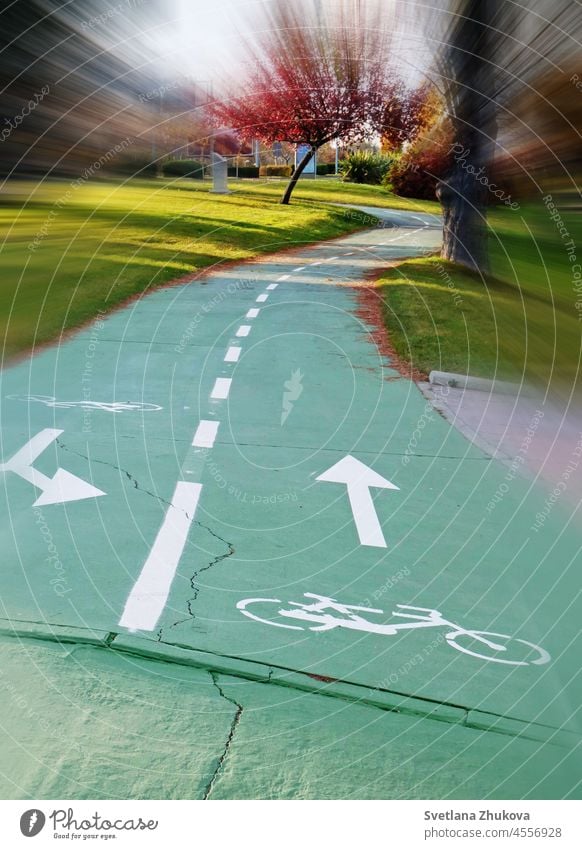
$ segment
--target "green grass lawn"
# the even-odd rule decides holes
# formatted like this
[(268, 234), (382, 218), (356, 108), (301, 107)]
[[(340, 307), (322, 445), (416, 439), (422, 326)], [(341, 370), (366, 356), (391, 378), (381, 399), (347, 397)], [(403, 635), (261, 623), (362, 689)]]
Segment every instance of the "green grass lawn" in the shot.
[[(515, 211), (497, 208), (490, 215), (491, 276), (484, 280), (435, 257), (407, 261), (389, 270), (378, 283), (384, 301), (386, 322), (394, 346), (399, 355), (426, 374), (432, 369), (518, 380), (523, 376), (537, 384), (571, 387), (576, 381), (581, 351), (582, 326), (576, 304), (582, 305), (582, 292), (578, 296), (573, 287), (572, 266), (561, 239), (541, 200)], [(582, 232), (579, 213), (563, 210), (562, 216), (578, 248), (578, 262), (582, 262)]]
[[(435, 201), (412, 199), (400, 197), (379, 186), (345, 183), (334, 177), (323, 177), (315, 179), (301, 179), (291, 198), (291, 204), (298, 201), (307, 201), (337, 203), (347, 203), (365, 206), (376, 206), (407, 210), (440, 214), (440, 204)], [(282, 194), (288, 180), (273, 180), (257, 182), (250, 181), (240, 181), (239, 191), (244, 192), (247, 186), (254, 197), (261, 196), (278, 200)]]
[[(400, 199), (380, 187), (340, 183), (336, 179), (301, 180), (288, 207), (277, 204), (285, 181), (229, 180), (232, 195), (209, 195), (210, 182), (176, 180), (97, 181), (72, 190), (69, 180), (43, 182), (14, 181), (4, 188), (0, 207), (1, 255), (0, 319), (4, 338), (4, 356), (10, 356), (57, 337), (65, 329), (78, 326), (101, 310), (110, 310), (129, 297), (222, 261), (247, 259), (285, 247), (339, 236), (359, 225), (329, 203), (344, 203), (438, 212), (438, 203)], [(577, 296), (572, 286), (572, 270), (562, 241), (541, 200), (516, 212), (500, 208), (491, 213), (492, 277), (486, 281), (432, 257), (408, 261), (388, 271), (379, 283), (386, 306), (386, 319), (396, 351), (422, 371), (437, 369), (516, 379), (522, 374), (541, 382), (559, 377), (571, 383), (577, 372), (582, 328), (575, 305)], [(563, 217), (582, 255), (582, 240), (578, 213), (563, 210)]]
[(233, 193), (225, 196), (209, 194), (210, 183), (185, 179), (161, 180), (98, 181), (72, 188), (69, 180), (32, 181), (12, 181), (3, 188), (0, 207), (1, 255), (0, 318), (5, 358), (57, 337), (63, 330), (80, 325), (101, 310), (110, 310), (128, 297), (222, 261), (246, 259), (285, 247), (339, 236), (360, 226), (329, 205), (329, 201), (421, 209), (428, 205), (398, 198), (379, 187), (349, 185), (326, 178), (300, 182), (289, 207), (277, 204), (284, 183), (276, 181), (228, 181)]

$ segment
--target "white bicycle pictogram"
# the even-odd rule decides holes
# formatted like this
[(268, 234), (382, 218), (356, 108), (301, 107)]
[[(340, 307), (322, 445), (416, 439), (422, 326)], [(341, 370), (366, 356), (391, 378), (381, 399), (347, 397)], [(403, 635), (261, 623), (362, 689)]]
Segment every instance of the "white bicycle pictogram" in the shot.
[(36, 394), (25, 396), (12, 395), (6, 396), (8, 400), (16, 400), (39, 403), (49, 407), (63, 409), (80, 408), (84, 410), (98, 410), (113, 413), (117, 413), (131, 411), (146, 412), (163, 410), (163, 408), (156, 404), (144, 402), (120, 402), (116, 401), (110, 402), (95, 401), (87, 399), (85, 400), (58, 400), (53, 396), (48, 396)]
[[(265, 604), (282, 604), (281, 600), (270, 598), (250, 598), (239, 601), (236, 606), (244, 615), (258, 622), (276, 627), (295, 630), (325, 631), (340, 628), (388, 636), (395, 635), (402, 630), (445, 627), (449, 629), (445, 636), (446, 642), (453, 648), (465, 654), (484, 660), (515, 666), (540, 665), (548, 663), (551, 658), (546, 650), (530, 642), (508, 635), (465, 628), (448, 620), (437, 610), (409, 605), (397, 604), (392, 616), (409, 621), (390, 623), (377, 623), (364, 618), (361, 614), (383, 614), (384, 610), (344, 604), (329, 597), (312, 593), (304, 593), (304, 598), (316, 600), (310, 603), (288, 602), (293, 609), (278, 609), (277, 615), (291, 620), (316, 623), (310, 626), (286, 624), (260, 617), (248, 609), (250, 605)], [(513, 649), (514, 656), (517, 652), (528, 659), (507, 659), (496, 655)], [(475, 641), (485, 651), (495, 652), (495, 657), (475, 650)], [(462, 639), (471, 641), (472, 649), (462, 643)]]

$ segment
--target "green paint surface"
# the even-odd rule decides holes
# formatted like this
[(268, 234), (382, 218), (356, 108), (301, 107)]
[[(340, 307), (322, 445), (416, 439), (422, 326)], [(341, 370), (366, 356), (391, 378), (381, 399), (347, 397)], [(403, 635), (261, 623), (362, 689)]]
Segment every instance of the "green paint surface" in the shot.
[[(436, 244), (438, 233), (383, 229), (215, 275), (200, 283), (162, 290), (92, 326), (58, 348), (52, 348), (1, 373), (2, 458), (4, 462), (41, 429), (64, 431), (33, 465), (50, 478), (59, 466), (104, 490), (105, 497), (32, 508), (39, 491), (13, 473), (5, 473), (0, 494), (0, 540), (4, 554), (0, 613), (8, 634), (4, 682), (32, 692), (21, 676), (34, 675), (45, 683), (31, 698), (40, 712), (72, 687), (70, 740), (100, 753), (101, 771), (73, 753), (56, 762), (57, 735), (33, 728), (30, 746), (24, 742), (26, 723), (18, 710), (6, 713), (7, 763), (25, 750), (20, 771), (6, 773), (16, 796), (199, 798), (203, 796), (277, 798), (576, 796), (580, 725), (578, 528), (566, 525), (558, 503), (540, 530), (531, 529), (548, 493), (516, 476), (491, 510), (490, 503), (506, 480), (508, 467), (480, 452), (432, 410), (413, 383), (400, 377), (378, 351), (366, 323), (358, 317), (355, 289), (329, 283), (355, 281), (382, 250), (387, 257)], [(131, 635), (117, 623), (164, 520), (178, 480), (202, 484), (200, 502), (156, 629)], [(277, 611), (307, 602), (305, 592), (376, 610), (363, 616), (376, 626), (398, 621), (399, 604), (433, 609), (459, 627), (515, 637), (490, 661), (457, 650), (446, 638), (449, 627), (420, 628), (389, 634), (339, 627), (311, 631), (314, 623), (282, 617)], [(349, 453), (399, 488), (371, 491), (388, 548), (360, 545), (344, 485), (315, 480)], [(201, 419), (220, 421), (216, 444), (207, 450), (190, 444)], [(531, 661), (539, 656), (515, 640), (536, 644), (551, 656), (545, 665), (508, 665), (497, 660)], [(276, 599), (251, 608), (267, 622), (252, 621), (236, 605), (248, 598)], [(233, 378), (228, 400), (210, 399), (215, 379)], [(161, 742), (159, 747), (132, 746), (130, 730)], [(261, 303), (255, 298), (283, 274), (292, 274)], [(236, 728), (218, 773), (214, 771), (235, 719)], [(231, 345), (242, 346), (238, 363), (223, 362)], [(457, 643), (475, 653), (480, 644), (466, 634)], [(113, 723), (101, 739), (91, 730), (93, 723)], [(129, 405), (116, 413), (88, 402)], [(62, 641), (60, 647), (33, 642), (40, 636)], [(253, 327), (248, 338), (234, 335), (242, 323)], [(110, 785), (111, 763), (123, 763)], [(86, 718), (94, 693), (96, 716)], [(260, 308), (257, 318), (244, 318), (250, 308)]]
[(564, 747), (383, 710), (292, 688), (256, 683), (171, 663), (156, 662), (93, 647), (60, 645), (4, 638), (0, 643), (0, 693), (2, 698), (0, 791), (3, 798), (85, 799), (100, 798), (242, 799), (381, 798), (576, 798), (580, 755)]

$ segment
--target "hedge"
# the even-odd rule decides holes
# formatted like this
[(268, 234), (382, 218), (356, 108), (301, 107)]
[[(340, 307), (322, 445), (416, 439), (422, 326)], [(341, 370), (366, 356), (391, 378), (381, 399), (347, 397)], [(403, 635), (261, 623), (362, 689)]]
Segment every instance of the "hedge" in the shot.
[(190, 177), (196, 179), (202, 179), (204, 174), (204, 167), (202, 163), (196, 160), (188, 159), (182, 159), (180, 160), (168, 160), (163, 165), (163, 169), (164, 175), (171, 176), (177, 176)]
[(260, 177), (290, 177), (292, 172), (292, 167), (289, 165), (268, 165), (260, 167)]
[(236, 166), (228, 166), (228, 177), (251, 178), (259, 178), (259, 168), (255, 166), (238, 166), (238, 176)]

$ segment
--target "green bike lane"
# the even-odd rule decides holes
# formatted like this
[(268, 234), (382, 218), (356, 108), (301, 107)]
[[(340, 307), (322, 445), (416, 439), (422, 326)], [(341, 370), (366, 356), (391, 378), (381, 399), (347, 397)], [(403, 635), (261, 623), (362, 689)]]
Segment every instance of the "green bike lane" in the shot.
[[(357, 293), (348, 284), (376, 260), (436, 244), (438, 232), (381, 229), (217, 273), (200, 282), (157, 292), (2, 374), (2, 458), (5, 465), (29, 441), (44, 433), (45, 449), (5, 471), (2, 490), (4, 676), (0, 681), (7, 705), (6, 746), (20, 766), (7, 778), (26, 795), (182, 797), (349, 797), (577, 795), (580, 700), (576, 562), (581, 536), (556, 507), (540, 533), (531, 529), (547, 493), (516, 476), (492, 511), (486, 508), (505, 481), (508, 469), (473, 446), (431, 410), (413, 383), (404, 379), (381, 357), (357, 312)], [(70, 729), (67, 757), (62, 754), (62, 733), (43, 728), (29, 747), (30, 716), (67, 715)], [(58, 492), (48, 483), (58, 467), (99, 489), (100, 496), (65, 481)], [(468, 630), (501, 633), (501, 650), (492, 650)], [(388, 623), (406, 623), (394, 613), (426, 617), (407, 621), (424, 627), (390, 631)], [(94, 722), (106, 732), (98, 744), (91, 730)], [(62, 767), (50, 769), (57, 748)], [(305, 610), (319, 598), (320, 610)]]

